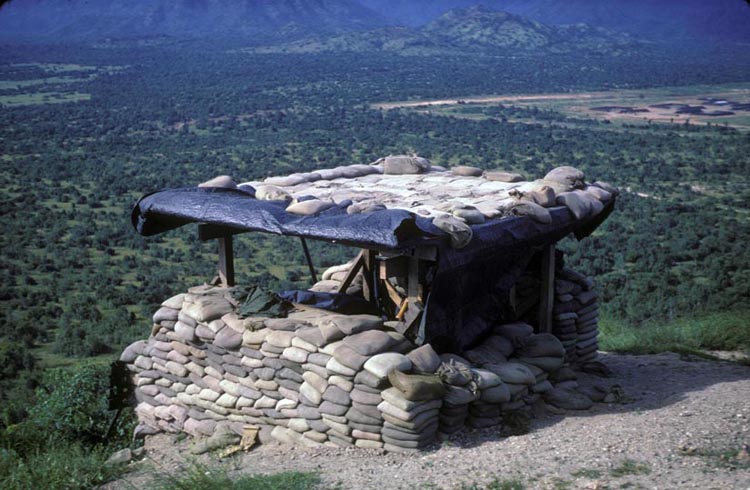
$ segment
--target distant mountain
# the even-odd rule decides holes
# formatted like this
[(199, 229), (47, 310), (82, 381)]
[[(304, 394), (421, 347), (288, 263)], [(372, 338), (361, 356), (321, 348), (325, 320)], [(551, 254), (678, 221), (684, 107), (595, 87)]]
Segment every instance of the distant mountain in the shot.
[(0, 39), (7, 41), (88, 41), (109, 38), (132, 38), (164, 35), (185, 38), (225, 37), (298, 38), (313, 34), (332, 34), (373, 28), (387, 24), (384, 17), (353, 0), (77, 0), (13, 0), (0, 7)]
[(544, 51), (559, 52), (583, 50), (607, 51), (633, 45), (634, 41), (627, 36), (602, 29), (580, 24), (569, 26), (551, 26), (527, 19), (523, 17), (478, 6), (450, 11), (421, 28), (393, 27), (346, 34), (324, 38), (306, 39), (289, 43), (257, 48), (264, 52), (377, 51), (394, 51), (403, 54), (466, 53), (492, 53), (514, 51)]
[(465, 7), (480, 3), (492, 8), (523, 16), (541, 22), (554, 25), (584, 23), (617, 31), (648, 39), (667, 40), (709, 40), (743, 42), (750, 42), (750, 6), (746, 0), (418, 0), (405, 2), (400, 0), (359, 0), (361, 4), (381, 13), (393, 22), (414, 26), (424, 25), (448, 10)]

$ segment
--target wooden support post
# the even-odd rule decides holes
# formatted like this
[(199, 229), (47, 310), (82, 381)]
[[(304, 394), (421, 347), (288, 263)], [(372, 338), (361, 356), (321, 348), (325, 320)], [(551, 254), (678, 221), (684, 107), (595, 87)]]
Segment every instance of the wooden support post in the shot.
[(364, 251), (360, 251), (360, 253), (356, 257), (340, 286), (338, 292), (345, 293), (353, 281), (357, 274), (364, 264), (364, 260), (363, 255)]
[(363, 295), (365, 300), (369, 301), (373, 301), (375, 292), (374, 277), (374, 270), (376, 263), (376, 252), (372, 250), (364, 249), (362, 251), (362, 256), (364, 261), (363, 266)]
[(408, 281), (407, 285), (408, 289), (407, 296), (411, 304), (413, 304), (419, 299), (421, 286), (419, 280), (419, 259), (415, 257), (409, 257), (408, 274)]
[(311, 276), (312, 282), (314, 284), (318, 282), (316, 273), (308, 247), (306, 241), (304, 237), (300, 237), (301, 242)]
[(424, 309), (423, 304), (423, 287), (420, 281), (420, 259), (415, 256), (409, 258), (408, 270), (407, 297), (407, 307), (406, 311), (403, 315), (403, 330), (399, 333), (406, 333), (419, 324), (420, 319)]
[(220, 282), (223, 287), (231, 287), (235, 285), (233, 254), (233, 244), (231, 234), (218, 239), (219, 248), (218, 253), (218, 271)]
[(542, 253), (541, 287), (540, 291), (539, 312), (539, 333), (552, 333), (552, 317), (554, 301), (555, 263), (555, 244), (544, 246)]

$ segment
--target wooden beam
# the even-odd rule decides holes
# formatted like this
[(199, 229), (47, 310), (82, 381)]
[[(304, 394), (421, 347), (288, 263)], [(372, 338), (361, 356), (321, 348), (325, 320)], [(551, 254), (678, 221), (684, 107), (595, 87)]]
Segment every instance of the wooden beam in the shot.
[(408, 270), (407, 295), (411, 304), (414, 304), (421, 299), (421, 291), (422, 287), (419, 280), (420, 260), (415, 257), (410, 257), (409, 260)]
[(364, 249), (362, 250), (363, 264), (363, 295), (365, 300), (369, 301), (373, 301), (375, 292), (374, 282), (374, 268), (376, 264), (376, 259), (375, 259), (377, 252), (373, 250)]
[(364, 251), (360, 251), (356, 257), (352, 265), (344, 279), (339, 287), (338, 292), (342, 293), (346, 293), (346, 291), (352, 283), (357, 274), (364, 264), (364, 260), (363, 255)]
[(304, 237), (300, 237), (300, 239), (306, 259), (311, 277), (312, 281), (312, 285), (318, 282), (316, 273), (308, 247), (306, 241)]
[(231, 287), (235, 285), (235, 278), (233, 258), (233, 243), (231, 234), (218, 239), (219, 248), (218, 253), (218, 271), (221, 285), (225, 287)]
[(552, 315), (554, 303), (555, 260), (555, 245), (551, 244), (544, 247), (542, 251), (542, 261), (541, 280), (539, 310), (539, 333), (552, 333)]

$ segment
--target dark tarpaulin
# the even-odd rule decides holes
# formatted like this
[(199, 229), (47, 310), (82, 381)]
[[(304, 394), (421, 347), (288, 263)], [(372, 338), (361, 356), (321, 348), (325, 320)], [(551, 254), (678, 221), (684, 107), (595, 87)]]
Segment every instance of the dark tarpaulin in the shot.
[(463, 249), (452, 249), (447, 235), (432, 224), (431, 220), (403, 210), (387, 210), (364, 214), (347, 214), (345, 208), (334, 207), (314, 216), (299, 216), (286, 213), (287, 203), (279, 201), (260, 201), (240, 190), (217, 188), (185, 188), (166, 190), (146, 195), (137, 202), (131, 216), (133, 225), (140, 234), (148, 236), (174, 229), (189, 223), (207, 224), (237, 232), (257, 231), (319, 239), (363, 248), (398, 251), (425, 245), (438, 245), (438, 271), (432, 283), (424, 330), (425, 340), (439, 351), (460, 352), (480, 339), (498, 321), (506, 320), (509, 292), (537, 251), (536, 246), (554, 243), (573, 232), (579, 240), (588, 235), (602, 223), (614, 208), (614, 198), (596, 217), (577, 221), (566, 207), (551, 208), (552, 223), (546, 224), (538, 223), (527, 217), (507, 217), (472, 226), (473, 238)]
[(346, 209), (336, 206), (314, 216), (299, 216), (285, 212), (288, 203), (281, 201), (261, 201), (240, 190), (219, 188), (196, 188), (164, 190), (144, 196), (136, 203), (131, 216), (132, 224), (140, 234), (147, 236), (158, 234), (191, 223), (205, 223), (239, 231), (256, 231), (326, 240), (364, 248), (397, 249), (423, 245), (427, 240), (445, 234), (426, 219), (404, 210), (388, 210), (365, 214), (347, 214)]
[(439, 352), (462, 352), (487, 335), (492, 326), (504, 321), (508, 321), (510, 290), (524, 272), (538, 250), (536, 246), (555, 243), (572, 232), (580, 239), (588, 235), (601, 224), (612, 211), (614, 204), (613, 199), (600, 214), (588, 220), (576, 221), (566, 207), (551, 208), (552, 223), (547, 225), (537, 223), (527, 218), (512, 218), (473, 226), (473, 239), (465, 249), (455, 250), (446, 245), (440, 248), (438, 271), (431, 285), (429, 302), (425, 324), (425, 341), (430, 343)]

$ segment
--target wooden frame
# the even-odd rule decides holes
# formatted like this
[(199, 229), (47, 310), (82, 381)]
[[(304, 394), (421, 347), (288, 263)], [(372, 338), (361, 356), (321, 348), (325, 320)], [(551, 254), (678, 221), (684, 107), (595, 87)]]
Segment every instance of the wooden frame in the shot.
[(539, 321), (539, 333), (552, 333), (552, 315), (554, 303), (555, 262), (555, 244), (545, 245), (542, 251), (541, 282), (539, 304), (539, 311), (538, 315)]
[(231, 287), (235, 285), (235, 277), (233, 255), (233, 240), (231, 234), (218, 239), (218, 274), (220, 284), (224, 287)]

